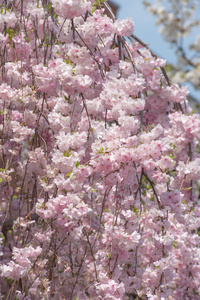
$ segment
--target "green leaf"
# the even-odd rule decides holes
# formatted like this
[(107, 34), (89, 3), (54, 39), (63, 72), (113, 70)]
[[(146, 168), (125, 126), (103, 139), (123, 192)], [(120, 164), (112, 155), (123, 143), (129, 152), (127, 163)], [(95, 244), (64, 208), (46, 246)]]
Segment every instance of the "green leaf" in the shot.
[(10, 12), (9, 9), (8, 9), (4, 7), (4, 8), (1, 9), (1, 14), (3, 14), (5, 12)]
[(155, 195), (151, 194), (150, 201), (154, 202), (152, 201), (154, 201), (154, 196)]
[(184, 200), (182, 200), (181, 203), (186, 204), (188, 207), (188, 203)]
[(13, 280), (9, 278), (6, 277), (6, 280), (9, 285), (13, 282)]
[(71, 155), (70, 150), (67, 150), (67, 151), (63, 153), (64, 157), (70, 157), (72, 154)]
[(7, 28), (6, 30), (8, 34), (9, 40), (11, 43), (12, 41), (13, 33), (14, 33), (13, 29), (11, 29)]
[(30, 42), (30, 39), (26, 36), (24, 36), (24, 39), (28, 42)]
[(107, 148), (104, 149), (103, 146), (100, 150), (96, 149), (99, 154), (101, 154), (105, 155), (107, 150), (109, 149)]
[(94, 13), (97, 8), (97, 6), (95, 4), (91, 7), (93, 7), (92, 10), (92, 15)]
[(172, 64), (169, 64), (165, 65), (165, 70), (166, 72), (170, 72), (174, 71), (174, 66)]
[(177, 172), (175, 171), (170, 171), (171, 176), (172, 175), (176, 175)]
[(143, 1), (143, 5), (146, 5), (144, 6), (149, 7), (150, 5), (150, 3), (146, 1)]
[(70, 60), (64, 59), (64, 61), (65, 63), (70, 65), (73, 66), (72, 62), (68, 61)]
[(171, 159), (175, 159), (175, 156), (172, 155), (172, 153), (170, 153), (169, 156)]
[(76, 168), (78, 168), (79, 164), (78, 160), (76, 163)]
[(5, 237), (3, 233), (1, 233), (0, 236), (1, 237), (3, 242), (5, 241)]
[(136, 215), (137, 217), (138, 215), (138, 211), (135, 205), (134, 207), (134, 211)]
[(66, 177), (70, 177), (72, 173), (72, 171), (71, 171), (64, 176)]
[(101, 3), (102, 5), (105, 1), (106, 3), (106, 0), (96, 0), (94, 4), (92, 6), (92, 12), (93, 14), (95, 10), (101, 7)]
[(182, 188), (182, 189), (187, 191), (192, 189), (193, 187), (192, 186), (187, 188), (185, 187)]

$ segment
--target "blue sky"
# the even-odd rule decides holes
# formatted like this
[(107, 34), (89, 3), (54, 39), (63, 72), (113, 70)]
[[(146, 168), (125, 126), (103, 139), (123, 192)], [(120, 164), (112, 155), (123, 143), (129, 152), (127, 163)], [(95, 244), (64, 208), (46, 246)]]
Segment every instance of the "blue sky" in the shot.
[(142, 0), (113, 0), (113, 2), (119, 5), (118, 18), (123, 19), (127, 17), (131, 17), (135, 24), (135, 29), (134, 33), (141, 39), (150, 46), (151, 50), (161, 57), (168, 60), (166, 62), (175, 62), (175, 58), (173, 50), (170, 48), (169, 44), (165, 42), (161, 35), (159, 33), (159, 28), (155, 24), (155, 18), (148, 12), (146, 10), (143, 4), (142, 5)]
[[(155, 25), (155, 18), (147, 11), (142, 3), (142, 0), (113, 0), (111, 1), (119, 5), (118, 18), (123, 19), (127, 17), (131, 17), (135, 23), (135, 27), (134, 34), (140, 38), (143, 42), (147, 43), (153, 52), (164, 59), (166, 59), (168, 63), (172, 63), (176, 62), (176, 57), (173, 50), (167, 42), (166, 43), (159, 33), (159, 27)], [(195, 91), (192, 86), (188, 85), (189, 90), (191, 93), (191, 95), (200, 100), (200, 91)], [(150, 1), (153, 3), (155, 1)]]

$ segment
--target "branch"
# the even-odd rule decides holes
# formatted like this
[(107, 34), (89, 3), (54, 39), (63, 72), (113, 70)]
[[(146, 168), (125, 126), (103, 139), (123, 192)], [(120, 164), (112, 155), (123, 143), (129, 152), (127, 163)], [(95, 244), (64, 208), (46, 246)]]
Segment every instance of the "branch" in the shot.
[[(130, 36), (144, 47), (149, 50), (152, 56), (157, 59), (158, 57), (157, 55), (153, 53), (153, 52), (146, 43), (145, 43), (136, 36), (133, 34)], [(161, 70), (169, 86), (171, 85), (169, 78), (164, 68), (165, 67), (160, 67)], [(139, 52), (138, 52), (139, 54), (141, 53)]]
[(113, 12), (111, 7), (110, 6), (107, 1), (103, 3), (103, 5), (107, 11), (110, 15), (113, 21), (114, 22), (115, 22), (116, 18)]

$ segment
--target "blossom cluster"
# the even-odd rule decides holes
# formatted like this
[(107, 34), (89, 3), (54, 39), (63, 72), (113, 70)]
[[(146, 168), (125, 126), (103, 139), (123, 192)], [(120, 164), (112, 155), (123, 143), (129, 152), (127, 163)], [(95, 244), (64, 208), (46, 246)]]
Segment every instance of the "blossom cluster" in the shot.
[[(98, 299), (127, 300), (131, 295), (153, 299), (200, 299), (200, 258), (198, 229), (200, 225), (200, 206), (193, 185), (200, 177), (200, 156), (196, 151), (200, 134), (200, 117), (192, 113), (187, 100), (187, 89), (170, 82), (164, 70), (165, 61), (155, 56), (144, 43), (133, 40), (134, 23), (129, 19), (116, 21), (107, 2), (88, 0), (36, 1), (25, 0), (21, 1), (8, 1), (2, 5), (0, 20), (2, 33), (0, 37), (2, 68), (0, 76), (0, 134), (1, 138), (0, 153), (0, 181), (1, 260), (1, 292), (3, 296), (20, 299)], [(131, 41), (127, 42), (126, 35)]]
[[(199, 29), (200, 23), (198, 9), (199, 11), (199, 2), (195, 0), (172, 0), (168, 1), (162, 0), (156, 0), (155, 2), (151, 1), (145, 1), (148, 11), (156, 17), (156, 23), (160, 28), (160, 32), (168, 43), (175, 49), (176, 59), (175, 63), (170, 63), (168, 68), (170, 77), (175, 82), (182, 84), (188, 82), (196, 89), (199, 89), (200, 83), (200, 40)], [(198, 102), (194, 107), (199, 109)]]

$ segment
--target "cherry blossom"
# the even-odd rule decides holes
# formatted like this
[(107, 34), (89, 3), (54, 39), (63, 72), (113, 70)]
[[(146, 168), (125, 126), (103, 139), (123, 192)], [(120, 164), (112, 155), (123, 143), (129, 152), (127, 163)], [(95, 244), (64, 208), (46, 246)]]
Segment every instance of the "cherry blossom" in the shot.
[(0, 23), (2, 32), (0, 36), (2, 65), (0, 80), (0, 128), (1, 134), (0, 155), (1, 159), (0, 176), (1, 263), (0, 267), (1, 295), (19, 299), (122, 299), (126, 300), (140, 297), (152, 299), (199, 299), (199, 262), (200, 256), (199, 243), (200, 207), (194, 183), (200, 179), (200, 157), (197, 151), (199, 135), (199, 116), (192, 113), (187, 101), (187, 89), (170, 82), (165, 70), (165, 60), (158, 58), (148, 47), (133, 34), (134, 24), (130, 19), (116, 21), (107, 1), (33, 1), (23, 0), (3, 3)]

